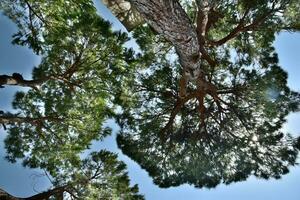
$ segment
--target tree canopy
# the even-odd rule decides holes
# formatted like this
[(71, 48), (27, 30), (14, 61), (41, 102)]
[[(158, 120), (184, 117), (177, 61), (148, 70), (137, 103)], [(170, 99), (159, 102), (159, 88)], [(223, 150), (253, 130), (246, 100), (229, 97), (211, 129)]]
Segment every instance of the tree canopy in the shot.
[(5, 142), (8, 160), (12, 162), (22, 159), (24, 166), (44, 169), (50, 176), (54, 188), (28, 199), (46, 198), (99, 199), (143, 199), (136, 186), (130, 186), (124, 163), (118, 161), (115, 154), (106, 151), (92, 152), (88, 158), (80, 157), (93, 140), (101, 140), (112, 132), (105, 124), (106, 120), (113, 118), (121, 128), (117, 138), (119, 148), (148, 172), (156, 184), (162, 187), (177, 186), (186, 183), (199, 187), (212, 188), (221, 183), (227, 184), (245, 180), (252, 175), (261, 178), (278, 178), (289, 172), (289, 166), (295, 166), (300, 147), (300, 139), (286, 133), (281, 129), (288, 114), (299, 110), (300, 94), (287, 87), (287, 74), (279, 65), (278, 55), (273, 45), (275, 35), (281, 31), (299, 31), (299, 6), (296, 0), (233, 0), (229, 1), (217, 0), (128, 0), (103, 1), (132, 34), (140, 49), (135, 52), (124, 45), (129, 39), (126, 33), (112, 31), (110, 24), (98, 16), (91, 0), (49, 1), (17, 0), (11, 1), (5, 0), (0, 2), (0, 8), (18, 27), (18, 32), (13, 35), (13, 44), (27, 46), (42, 58), (41, 63), (33, 69), (32, 80), (25, 80), (20, 73), (0, 75), (0, 87), (11, 86), (28, 87), (27, 91), (17, 92), (12, 103), (15, 111), (0, 111), (0, 122), (8, 133)]
[(288, 166), (295, 165), (299, 149), (299, 140), (285, 133), (281, 129), (287, 115), (299, 109), (299, 93), (290, 90), (287, 85), (287, 73), (278, 65), (278, 56), (273, 45), (275, 34), (283, 30), (295, 31), (299, 30), (298, 18), (299, 13), (297, 1), (167, 1), (153, 1), (133, 0), (129, 1), (148, 24), (141, 27), (136, 27), (133, 32), (149, 63), (146, 71), (136, 73), (135, 81), (130, 94), (130, 102), (123, 102), (124, 112), (119, 115), (118, 120), (121, 130), (117, 138), (118, 144), (124, 153), (140, 164), (160, 187), (169, 187), (187, 183), (200, 187), (214, 187), (220, 183), (228, 183), (245, 180), (251, 175), (267, 179), (271, 177), (279, 178), (288, 172)]
[(124, 82), (125, 76), (133, 67), (130, 63), (133, 58), (133, 51), (124, 47), (124, 43), (128, 41), (127, 33), (112, 32), (110, 23), (102, 19), (97, 13), (91, 1), (75, 1), (71, 2), (61, 1), (50, 2), (44, 1), (7, 1), (1, 1), (1, 10), (15, 22), (19, 30), (13, 37), (13, 44), (25, 45), (41, 56), (41, 63), (33, 69), (32, 80), (25, 80), (21, 74), (0, 75), (0, 86), (12, 85), (30, 88), (26, 91), (17, 92), (12, 103), (14, 112), (1, 111), (0, 120), (8, 134), (5, 140), (8, 161), (14, 162), (18, 159), (22, 160), (24, 166), (44, 169), (50, 175), (54, 182), (52, 190), (39, 194), (32, 199), (62, 191), (70, 194), (72, 199), (110, 199), (114, 198), (135, 199), (144, 199), (138, 193), (138, 186), (130, 187), (129, 180), (125, 171), (125, 164), (116, 160), (116, 155), (103, 151), (93, 153), (89, 159), (82, 160), (80, 155), (88, 148), (93, 140), (100, 140), (111, 134), (111, 128), (105, 126), (106, 120), (112, 118), (114, 107), (111, 100), (115, 99), (112, 90), (121, 90)]
[(125, 163), (117, 160), (117, 155), (113, 153), (103, 150), (96, 152), (92, 152), (88, 157), (84, 159), (77, 165), (71, 168), (61, 169), (61, 173), (55, 176), (53, 180), (51, 180), (54, 188), (26, 198), (20, 198), (12, 196), (5, 192), (1, 193), (0, 194), (1, 199), (15, 200), (24, 199), (31, 200), (54, 199), (61, 200), (65, 198), (76, 199), (85, 199), (89, 200), (98, 199), (111, 199), (140, 200), (144, 199), (143, 196), (138, 194), (138, 189), (137, 184), (130, 188), (129, 184), (129, 180), (126, 170), (125, 172), (126, 167)]

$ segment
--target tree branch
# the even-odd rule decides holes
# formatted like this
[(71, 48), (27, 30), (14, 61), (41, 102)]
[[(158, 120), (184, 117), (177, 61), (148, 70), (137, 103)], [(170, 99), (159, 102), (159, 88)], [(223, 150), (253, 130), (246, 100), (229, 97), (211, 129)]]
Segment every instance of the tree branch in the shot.
[(41, 83), (45, 81), (46, 80), (41, 79), (35, 80), (27, 80), (23, 79), (22, 75), (17, 73), (13, 73), (12, 76), (4, 75), (0, 75), (0, 88), (1, 88), (5, 87), (3, 85), (21, 86), (26, 87), (30, 87), (34, 89), (37, 89), (37, 86), (41, 84)]
[[(62, 76), (56, 75), (46, 76), (42, 78), (33, 80), (25, 80), (21, 74), (17, 73), (13, 73), (11, 76), (7, 75), (0, 75), (0, 88), (4, 88), (4, 85), (17, 86), (28, 87), (38, 90), (38, 86), (39, 86), (49, 80), (56, 80), (61, 81), (69, 85), (71, 89), (74, 86), (79, 87), (81, 86), (76, 83), (72, 82), (71, 83), (69, 79), (72, 74), (73, 73), (77, 70), (76, 69), (72, 64), (70, 71)], [(65, 75), (66, 77), (63, 76)]]
[(226, 43), (228, 41), (236, 37), (240, 32), (244, 30), (244, 27), (245, 19), (249, 13), (250, 12), (250, 8), (248, 8), (245, 12), (241, 19), (240, 20), (238, 24), (228, 35), (221, 39), (217, 41), (210, 41), (209, 43), (214, 46), (219, 46)]
[(230, 40), (236, 37), (239, 33), (251, 30), (254, 30), (267, 19), (270, 15), (279, 10), (281, 9), (279, 8), (275, 9), (275, 2), (272, 7), (269, 11), (264, 13), (264, 14), (259, 17), (256, 18), (251, 24), (245, 25), (245, 19), (249, 13), (250, 12), (250, 8), (247, 9), (244, 14), (239, 23), (228, 35), (221, 39), (217, 41), (209, 41), (210, 45), (215, 46), (219, 46), (224, 44)]
[(210, 8), (208, 1), (208, 0), (198, 0), (196, 1), (198, 9), (197, 18), (197, 34), (199, 42), (200, 45), (204, 45), (205, 41), (206, 27), (207, 27), (208, 19), (208, 15)]
[(67, 187), (68, 186), (62, 186), (60, 187), (59, 187), (49, 190), (48, 191), (37, 194), (30, 197), (24, 198), (16, 197), (11, 195), (2, 189), (0, 187), (0, 199), (3, 200), (46, 200), (50, 198), (50, 197), (55, 195), (59, 195), (66, 191)]
[(15, 197), (11, 195), (7, 192), (0, 188), (0, 199), (3, 200), (22, 200), (22, 198)]
[(164, 138), (164, 135), (168, 129), (170, 129), (173, 123), (175, 118), (180, 111), (180, 110), (185, 103), (191, 99), (197, 97), (198, 95), (198, 91), (194, 91), (196, 92), (191, 93), (183, 99), (182, 98), (178, 98), (172, 111), (171, 112), (170, 116), (167, 123), (166, 124), (162, 130), (161, 129), (160, 136), (162, 138)]
[(37, 13), (30, 4), (27, 0), (24, 0), (29, 10), (29, 14), (31, 11), (33, 15), (34, 14), (44, 25), (48, 25), (47, 24), (44, 18), (38, 14)]
[[(66, 191), (67, 187), (68, 186), (62, 186), (60, 187), (59, 187), (49, 190), (45, 192), (40, 193), (32, 196), (31, 197), (23, 198), (25, 200), (46, 200), (50, 198), (50, 197), (55, 195), (56, 197), (56, 198), (57, 200), (61, 200), (61, 196), (62, 197), (64, 192)], [(57, 198), (58, 197), (60, 197), (60, 199)]]

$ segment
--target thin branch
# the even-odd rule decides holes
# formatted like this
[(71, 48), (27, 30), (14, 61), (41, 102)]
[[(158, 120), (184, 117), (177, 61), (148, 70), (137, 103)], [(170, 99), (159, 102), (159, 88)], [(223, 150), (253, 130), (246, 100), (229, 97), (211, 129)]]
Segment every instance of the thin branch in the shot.
[(238, 24), (228, 35), (221, 39), (217, 41), (209, 41), (210, 44), (214, 46), (219, 46), (226, 43), (228, 41), (236, 37), (240, 32), (244, 30), (244, 26), (245, 20), (250, 11), (250, 8), (248, 8), (245, 12), (241, 19), (240, 20)]
[(47, 25), (47, 24), (44, 18), (38, 14), (37, 15), (37, 11), (36, 13), (35, 11), (28, 1), (26, 0), (24, 0), (26, 4), (28, 7), (29, 11), (30, 11), (42, 22), (46, 25)]
[(163, 138), (167, 130), (169, 130), (174, 122), (174, 120), (177, 115), (180, 111), (183, 105), (188, 101), (193, 98), (197, 97), (198, 95), (198, 91), (194, 91), (196, 92), (191, 93), (184, 98), (185, 99), (178, 98), (172, 111), (171, 112), (170, 116), (167, 123), (161, 131), (160, 134), (161, 137)]

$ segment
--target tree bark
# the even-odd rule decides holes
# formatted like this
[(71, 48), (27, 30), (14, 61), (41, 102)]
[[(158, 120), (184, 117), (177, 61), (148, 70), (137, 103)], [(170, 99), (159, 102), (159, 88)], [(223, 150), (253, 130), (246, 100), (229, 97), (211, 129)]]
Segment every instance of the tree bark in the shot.
[(143, 19), (137, 11), (132, 7), (131, 3), (127, 0), (102, 0), (103, 4), (107, 6), (111, 11), (120, 21), (125, 27), (126, 28), (128, 32), (132, 31), (134, 28), (144, 23), (144, 21)]
[[(30, 197), (24, 198), (24, 200), (47, 200), (52, 196), (56, 196), (56, 198), (57, 200), (62, 200), (61, 198), (63, 194), (66, 189), (63, 185), (62, 187), (58, 187), (51, 190), (48, 190), (48, 191), (37, 194)], [(60, 198), (58, 199), (57, 198), (58, 196)]]
[(190, 20), (188, 16), (177, 0), (163, 0), (159, 1), (155, 0), (130, 0), (130, 1), (149, 24), (156, 31), (160, 34), (164, 36), (174, 46), (179, 57), (179, 60), (183, 69), (182, 78), (187, 80), (185, 81), (181, 81), (187, 83), (191, 80), (196, 80), (201, 75), (202, 71), (200, 68), (201, 56), (197, 34), (196, 30)]

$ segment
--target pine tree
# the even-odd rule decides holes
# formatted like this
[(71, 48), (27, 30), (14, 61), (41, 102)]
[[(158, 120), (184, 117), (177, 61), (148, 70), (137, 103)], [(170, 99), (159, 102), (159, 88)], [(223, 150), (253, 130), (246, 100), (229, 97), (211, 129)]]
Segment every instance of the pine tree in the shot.
[(286, 116), (291, 112), (299, 110), (300, 94), (290, 90), (287, 84), (287, 73), (278, 65), (278, 56), (273, 45), (277, 33), (284, 30), (295, 31), (299, 30), (299, 14), (298, 3), (292, 0), (268, 1), (225, 1), (219, 0), (187, 1), (167, 0), (161, 1), (147, 0), (130, 0), (132, 9), (136, 9), (147, 24), (135, 27), (132, 32), (143, 52), (141, 62), (146, 70), (136, 72), (135, 83), (129, 93), (124, 93), (128, 98), (118, 101), (124, 108), (118, 119), (121, 130), (117, 138), (118, 144), (122, 151), (146, 169), (156, 184), (162, 187), (175, 186), (186, 183), (199, 187), (214, 187), (221, 183), (229, 184), (233, 182), (245, 180), (251, 175), (261, 178), (279, 178), (288, 172), (288, 166), (295, 165), (299, 149), (299, 140), (281, 130)]
[[(69, 197), (76, 199), (143, 199), (143, 196), (139, 195), (137, 186), (130, 186), (125, 164), (117, 160), (117, 155), (106, 151), (95, 152), (91, 154), (89, 158), (81, 159), (81, 154), (90, 147), (92, 141), (100, 140), (111, 134), (111, 128), (104, 126), (105, 122), (113, 116), (114, 108), (112, 102), (114, 98), (113, 90), (122, 90), (125, 74), (129, 73), (134, 66), (130, 64), (134, 58), (132, 50), (124, 47), (124, 43), (128, 41), (127, 34), (112, 31), (110, 23), (104, 20), (97, 14), (92, 1), (34, 1), (18, 0), (14, 1), (1, 1), (1, 8), (6, 15), (15, 22), (19, 30), (13, 37), (13, 44), (26, 45), (41, 57), (41, 63), (33, 69), (32, 80), (25, 80), (21, 74), (0, 75), (0, 83), (2, 87), (9, 86), (28, 87), (27, 91), (17, 92), (12, 103), (14, 110), (10, 112), (0, 111), (0, 122), (7, 130), (8, 135), (5, 140), (6, 158), (13, 163), (21, 159), (24, 166), (46, 170), (53, 183), (52, 189), (25, 199), (61, 199)], [(0, 198), (15, 198), (5, 192)]]

